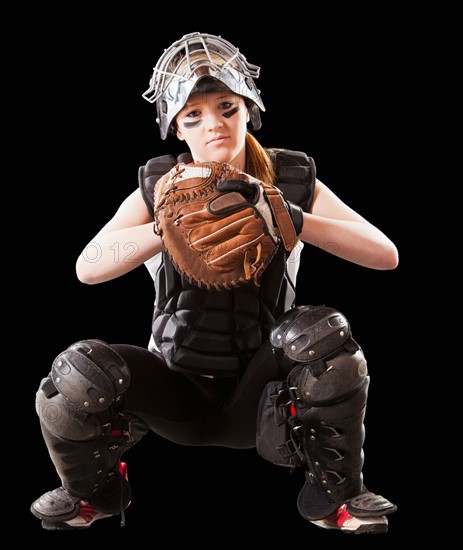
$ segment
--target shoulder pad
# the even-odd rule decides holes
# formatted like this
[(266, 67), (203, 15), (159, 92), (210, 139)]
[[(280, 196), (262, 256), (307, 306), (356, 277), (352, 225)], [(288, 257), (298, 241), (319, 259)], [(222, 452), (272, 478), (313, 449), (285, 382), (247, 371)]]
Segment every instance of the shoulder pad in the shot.
[(277, 179), (276, 184), (283, 192), (285, 198), (299, 205), (305, 211), (309, 211), (312, 204), (316, 179), (316, 166), (313, 158), (301, 151), (295, 151), (284, 149), (269, 149), (268, 151), (275, 166)]

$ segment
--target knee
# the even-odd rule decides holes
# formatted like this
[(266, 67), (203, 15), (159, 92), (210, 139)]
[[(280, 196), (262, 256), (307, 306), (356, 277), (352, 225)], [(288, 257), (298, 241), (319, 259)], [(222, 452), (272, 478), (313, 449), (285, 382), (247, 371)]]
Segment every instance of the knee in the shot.
[(43, 380), (37, 392), (35, 404), (38, 417), (44, 434), (50, 433), (65, 439), (75, 441), (81, 441), (91, 439), (102, 434), (102, 425), (99, 415), (82, 413), (66, 400), (64, 396), (57, 392), (50, 377)]
[(300, 363), (321, 359), (348, 344), (351, 339), (350, 325), (344, 315), (337, 310), (322, 304), (321, 306), (299, 306), (291, 309), (278, 319), (271, 332), (270, 339), (274, 350), (280, 350), (293, 361)]
[(78, 409), (86, 413), (98, 413), (104, 411), (114, 403), (120, 400), (130, 384), (130, 372), (128, 366), (122, 356), (106, 343), (100, 340), (82, 340), (70, 346), (55, 359), (51, 371), (51, 379), (56, 389), (69, 402)]
[(54, 360), (50, 374), (42, 380), (36, 395), (36, 410), (42, 426), (53, 433), (62, 437), (72, 439), (87, 439), (101, 434), (101, 422), (100, 415), (121, 399), (130, 383), (130, 371), (124, 359), (105, 342), (98, 340), (83, 340), (71, 345)]
[(298, 398), (314, 403), (331, 402), (357, 391), (367, 383), (368, 373), (366, 361), (362, 350), (352, 337), (350, 325), (344, 315), (336, 309), (324, 305), (320, 306), (299, 306), (288, 311), (275, 324), (270, 337), (276, 358), (289, 374), (290, 384), (298, 388)]

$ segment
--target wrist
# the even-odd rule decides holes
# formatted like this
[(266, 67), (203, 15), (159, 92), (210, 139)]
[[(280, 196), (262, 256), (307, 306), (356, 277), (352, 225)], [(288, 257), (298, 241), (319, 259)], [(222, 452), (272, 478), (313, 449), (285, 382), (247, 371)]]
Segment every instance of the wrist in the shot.
[(287, 206), (288, 211), (294, 226), (296, 235), (298, 235), (301, 233), (303, 225), (303, 213), (302, 208), (298, 205), (289, 201), (285, 201)]

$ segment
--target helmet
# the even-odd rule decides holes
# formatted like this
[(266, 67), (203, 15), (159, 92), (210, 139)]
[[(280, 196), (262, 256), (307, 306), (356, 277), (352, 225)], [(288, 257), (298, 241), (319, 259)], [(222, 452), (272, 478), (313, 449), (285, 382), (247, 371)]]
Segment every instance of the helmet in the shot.
[(185, 35), (166, 49), (154, 68), (149, 89), (143, 94), (143, 98), (156, 105), (161, 137), (164, 140), (169, 132), (175, 133), (173, 122), (174, 118), (185, 105), (189, 96), (201, 80), (206, 77), (214, 79), (235, 93), (245, 98), (254, 130), (260, 129), (261, 123), (259, 109), (265, 111), (259, 92), (253, 80), (259, 77), (260, 67), (247, 62), (245, 57), (232, 44), (218, 36), (196, 32)]

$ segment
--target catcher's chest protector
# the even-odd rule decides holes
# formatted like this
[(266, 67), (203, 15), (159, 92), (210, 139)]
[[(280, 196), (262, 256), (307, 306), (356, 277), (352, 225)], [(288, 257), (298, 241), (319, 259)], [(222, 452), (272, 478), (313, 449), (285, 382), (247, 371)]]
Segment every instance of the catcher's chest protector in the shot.
[[(218, 376), (234, 376), (240, 374), (268, 334), (276, 318), (294, 304), (295, 293), (293, 285), (286, 274), (287, 253), (281, 246), (263, 275), (260, 288), (251, 283), (235, 289), (222, 291), (201, 289), (185, 280), (174, 268), (167, 254), (163, 253), (155, 281), (155, 306), (153, 318), (153, 337), (157, 347), (163, 354), (172, 369), (191, 373)], [(315, 183), (315, 162), (304, 153), (284, 150), (267, 150), (275, 164), (277, 176), (276, 186), (281, 189), (286, 199), (299, 205), (305, 211), (309, 211), (312, 203)], [(152, 159), (144, 166), (139, 169), (139, 186), (150, 213), (154, 216), (153, 204), (154, 188), (157, 181), (180, 161), (170, 154)]]

